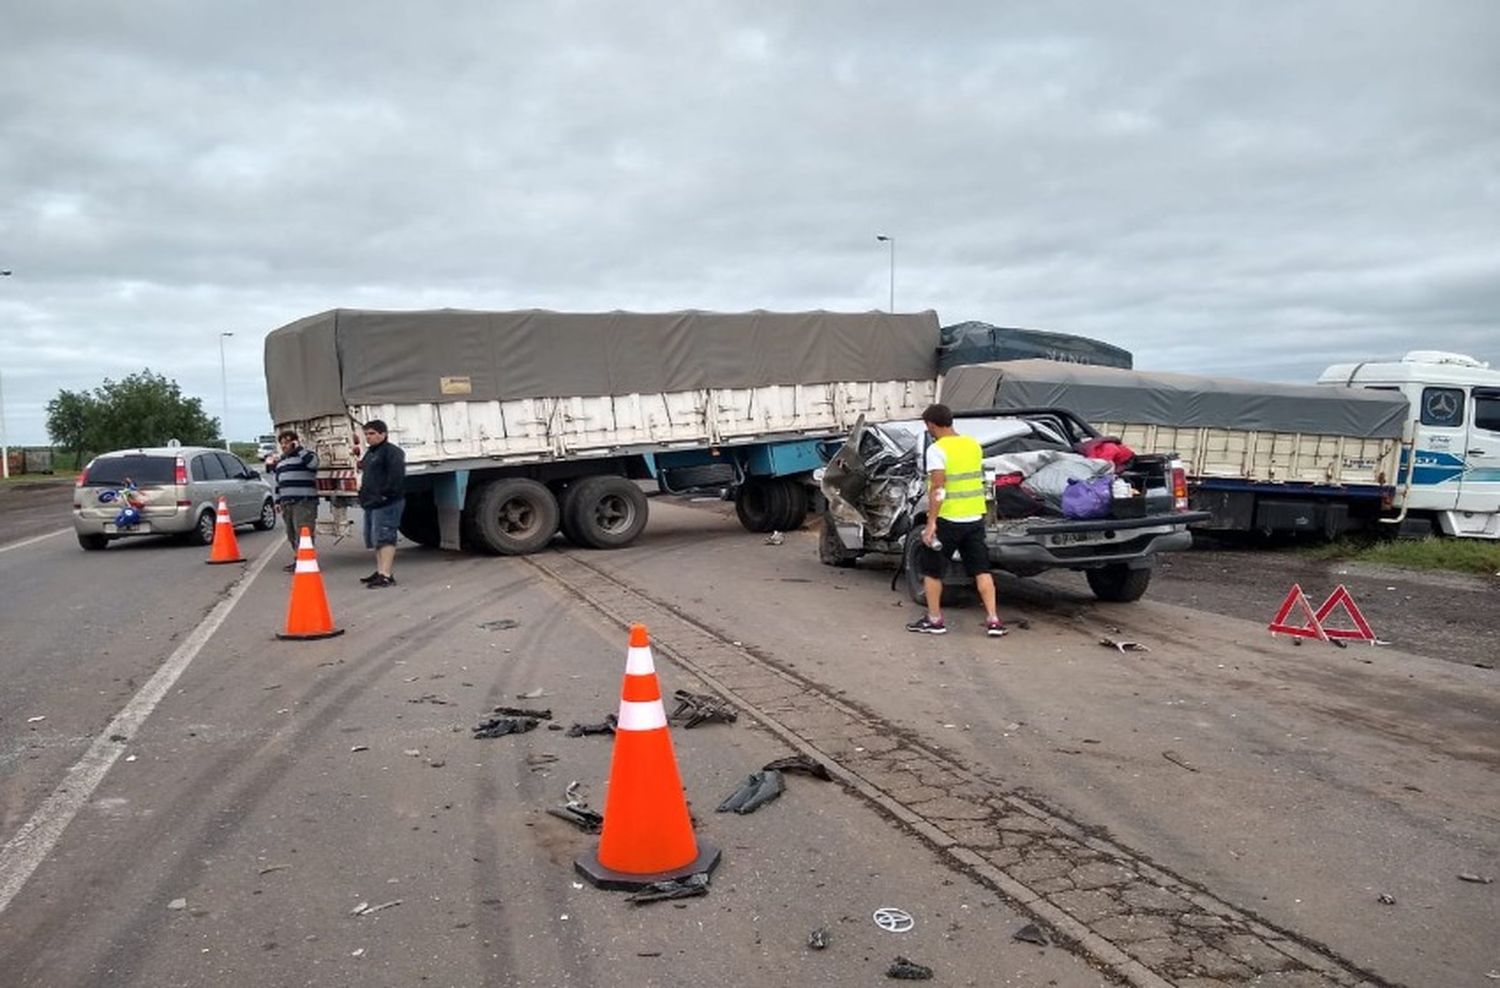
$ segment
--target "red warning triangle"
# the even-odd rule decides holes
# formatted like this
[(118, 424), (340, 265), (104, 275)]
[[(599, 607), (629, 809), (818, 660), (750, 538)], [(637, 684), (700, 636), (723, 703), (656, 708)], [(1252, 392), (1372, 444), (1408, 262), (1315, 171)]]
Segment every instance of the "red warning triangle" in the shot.
[[(1283, 634), (1326, 641), (1328, 638), (1322, 627), (1319, 616), (1314, 612), (1306, 596), (1298, 584), (1294, 584), (1267, 629), (1274, 634)], [(1306, 626), (1287, 625), (1286, 621), (1293, 610), (1298, 608), (1308, 621)]]
[(1355, 603), (1351, 595), (1344, 585), (1339, 585), (1317, 611), (1314, 616), (1319, 625), (1323, 626), (1329, 616), (1341, 606), (1345, 613), (1355, 626), (1354, 630), (1323, 627), (1324, 634), (1329, 638), (1348, 639), (1375, 642), (1375, 636), (1370, 626)]

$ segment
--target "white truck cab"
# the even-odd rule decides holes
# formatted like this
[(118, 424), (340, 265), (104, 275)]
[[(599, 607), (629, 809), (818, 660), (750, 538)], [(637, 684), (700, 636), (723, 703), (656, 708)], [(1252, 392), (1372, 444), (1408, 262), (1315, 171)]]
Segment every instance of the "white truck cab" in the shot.
[(1439, 351), (1415, 350), (1395, 362), (1362, 362), (1329, 366), (1318, 379), (1321, 385), (1396, 391), (1405, 395), (1409, 403), (1408, 444), (1403, 456), (1396, 504), (1402, 516), (1428, 514), (1446, 535), (1500, 540), (1500, 372), (1473, 357)]

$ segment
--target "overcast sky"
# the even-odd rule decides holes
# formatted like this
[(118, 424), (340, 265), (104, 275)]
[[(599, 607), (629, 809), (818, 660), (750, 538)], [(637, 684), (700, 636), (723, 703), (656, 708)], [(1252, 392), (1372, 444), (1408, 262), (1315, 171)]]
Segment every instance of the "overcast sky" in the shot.
[(675, 2), (213, 3), (10, 3), (0, 23), (0, 269), (0, 367), (10, 442), (45, 442), (43, 406), (60, 389), (87, 388), (150, 366), (220, 413), (219, 335), (228, 338), (230, 436), (244, 439), (270, 428), (260, 358), (263, 335), (290, 320), (332, 307), (863, 310), (887, 306), (888, 253), (875, 234), (896, 236), (896, 308), (935, 310), (944, 325), (971, 319), (1091, 335), (1135, 351), (1137, 367), (1311, 382), (1326, 363), (1439, 347), (1500, 362), (1500, 3), (1489, 0), (1010, 3)]

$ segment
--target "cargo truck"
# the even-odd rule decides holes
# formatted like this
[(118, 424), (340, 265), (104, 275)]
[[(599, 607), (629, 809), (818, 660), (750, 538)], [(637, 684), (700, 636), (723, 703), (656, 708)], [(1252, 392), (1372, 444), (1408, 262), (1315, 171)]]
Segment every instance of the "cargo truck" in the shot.
[(631, 543), (646, 525), (648, 503), (640, 481), (654, 481), (664, 491), (733, 488), (741, 521), (754, 531), (797, 527), (808, 510), (808, 485), (822, 440), (846, 434), (861, 417), (874, 422), (913, 418), (935, 398), (936, 314), (703, 312), (573, 314), (538, 310), (496, 312), (445, 310), (402, 312), (338, 309), (307, 317), (271, 332), (264, 341), (268, 399), (276, 429), (294, 429), (319, 456), (318, 492), (330, 503), (323, 529), (343, 533), (358, 489), (362, 422), (380, 418), (407, 459), (404, 535), (420, 544), (507, 554), (533, 553), (560, 532), (580, 545), (609, 549)]

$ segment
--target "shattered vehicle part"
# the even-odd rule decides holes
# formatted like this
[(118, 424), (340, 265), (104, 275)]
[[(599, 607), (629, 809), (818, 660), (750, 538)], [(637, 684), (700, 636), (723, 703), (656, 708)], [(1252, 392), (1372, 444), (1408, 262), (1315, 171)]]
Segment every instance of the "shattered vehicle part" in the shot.
[(826, 928), (819, 928), (812, 931), (809, 935), (807, 943), (809, 948), (816, 950), (821, 950), (826, 949), (829, 943), (829, 934)]
[(492, 713), (499, 716), (524, 717), (542, 720), (552, 720), (552, 712), (550, 708), (544, 709), (535, 709), (519, 707), (499, 706), (493, 708)]
[(704, 722), (715, 721), (731, 723), (737, 721), (738, 714), (736, 709), (722, 698), (708, 694), (697, 694), (680, 688), (672, 694), (679, 703), (669, 717), (669, 721), (683, 720), (682, 726), (687, 729)]
[(684, 879), (656, 882), (627, 897), (627, 901), (637, 905), (666, 900), (695, 897), (706, 895), (709, 887), (709, 874), (705, 872), (698, 872)]
[(895, 907), (882, 907), (873, 912), (872, 919), (879, 928), (888, 932), (901, 933), (907, 932), (914, 928), (915, 923), (913, 917), (905, 910)]
[(929, 967), (914, 962), (898, 954), (886, 972), (886, 977), (899, 980), (929, 980), (933, 978), (933, 970)]
[(826, 781), (833, 781), (832, 776), (822, 763), (803, 753), (774, 760), (762, 766), (763, 771), (776, 771), (803, 774)]
[(1114, 648), (1122, 654), (1132, 651), (1150, 652), (1150, 647), (1135, 641), (1118, 640), (1108, 637), (1101, 637), (1098, 643), (1102, 646)]
[(587, 833), (594, 834), (602, 832), (603, 816), (585, 805), (570, 805), (562, 807), (547, 807), (546, 812), (551, 815), (567, 822)]
[(614, 714), (610, 714), (602, 722), (591, 724), (574, 723), (566, 730), (566, 736), (572, 738), (615, 733), (618, 717)]
[(779, 797), (785, 789), (781, 772), (774, 770), (765, 770), (749, 775), (741, 786), (717, 807), (717, 812), (733, 812), (743, 815), (753, 812), (761, 806)]
[(1050, 946), (1049, 941), (1044, 931), (1036, 923), (1027, 923), (1013, 934), (1013, 939), (1018, 941), (1035, 944), (1041, 946)]
[(536, 728), (541, 723), (538, 719), (526, 717), (497, 717), (484, 720), (472, 730), (473, 739), (491, 739), (513, 734), (526, 733)]

